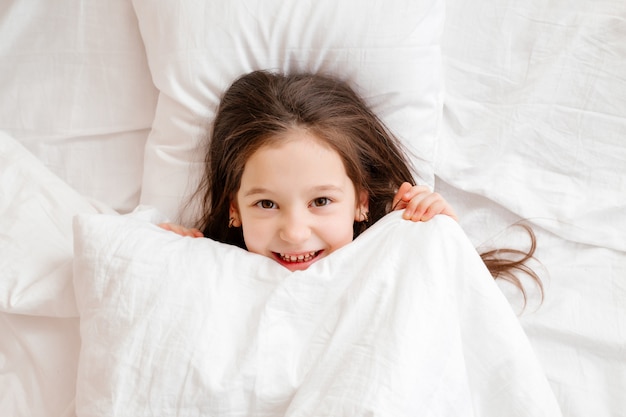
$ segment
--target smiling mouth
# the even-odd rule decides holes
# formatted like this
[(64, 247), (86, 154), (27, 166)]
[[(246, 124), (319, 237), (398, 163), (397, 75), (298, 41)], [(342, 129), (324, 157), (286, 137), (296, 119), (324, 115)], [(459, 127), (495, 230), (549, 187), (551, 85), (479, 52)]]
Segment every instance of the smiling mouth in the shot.
[(313, 251), (305, 253), (298, 254), (296, 255), (294, 254), (276, 253), (277, 257), (282, 261), (286, 263), (302, 263), (309, 262), (316, 258), (320, 254), (321, 250), (319, 251)]

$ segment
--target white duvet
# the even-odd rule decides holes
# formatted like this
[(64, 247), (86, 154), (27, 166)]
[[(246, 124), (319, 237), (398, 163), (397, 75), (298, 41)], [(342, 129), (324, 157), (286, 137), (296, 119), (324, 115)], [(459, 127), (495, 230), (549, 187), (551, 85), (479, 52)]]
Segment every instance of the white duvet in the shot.
[(78, 416), (386, 416), (557, 416), (561, 414), (547, 381), (514, 314), (459, 226), (449, 218), (440, 216), (425, 224), (402, 220), (399, 213), (391, 213), (349, 245), (303, 271), (292, 273), (268, 258), (205, 239), (181, 237), (134, 216), (82, 215), (75, 220), (74, 284), (81, 321), (82, 346), (79, 363), (76, 404)]
[[(407, 223), (396, 212), (383, 219), (356, 241), (305, 271), (291, 273), (272, 260), (205, 239), (184, 238), (161, 229), (147, 220), (151, 212), (138, 212), (132, 215), (103, 214), (48, 171), (12, 139), (2, 135), (1, 194), (3, 259), (9, 267), (2, 269), (0, 329), (0, 409), (5, 415), (106, 416), (274, 416), (341, 415), (500, 416), (556, 416), (561, 415), (547, 380), (512, 310), (457, 224), (445, 216), (426, 223)], [(73, 234), (70, 221), (76, 214)]]

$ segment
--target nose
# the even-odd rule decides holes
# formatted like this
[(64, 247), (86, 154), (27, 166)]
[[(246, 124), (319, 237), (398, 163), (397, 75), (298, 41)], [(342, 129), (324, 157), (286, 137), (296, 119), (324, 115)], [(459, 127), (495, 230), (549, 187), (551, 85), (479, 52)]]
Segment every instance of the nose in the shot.
[(311, 229), (305, 213), (300, 213), (293, 211), (295, 212), (286, 213), (282, 222), (279, 234), (281, 239), (291, 244), (298, 244), (307, 240), (311, 235)]

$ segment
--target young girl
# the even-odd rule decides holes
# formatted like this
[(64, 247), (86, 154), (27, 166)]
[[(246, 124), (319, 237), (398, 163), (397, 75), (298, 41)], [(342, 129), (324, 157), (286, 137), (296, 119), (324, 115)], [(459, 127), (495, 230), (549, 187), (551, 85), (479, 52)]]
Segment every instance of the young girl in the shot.
[[(350, 87), (337, 79), (316, 74), (284, 74), (256, 71), (237, 79), (223, 96), (214, 123), (205, 162), (205, 174), (196, 195), (200, 198), (202, 215), (195, 228), (189, 229), (175, 224), (161, 224), (163, 228), (188, 236), (205, 236), (218, 241), (235, 245), (271, 258), (293, 271), (303, 269), (350, 242), (367, 228), (391, 211), (402, 209), (405, 220), (426, 221), (440, 213), (456, 218), (455, 212), (440, 195), (423, 186), (411, 185), (413, 178), (408, 160), (399, 142)], [(484, 255), (483, 259), (494, 275), (516, 280), (511, 271), (521, 268), (539, 282), (532, 271), (525, 269), (524, 262), (531, 257), (534, 250), (534, 235), (533, 248), (518, 261), (503, 260), (495, 257), (495, 250)]]

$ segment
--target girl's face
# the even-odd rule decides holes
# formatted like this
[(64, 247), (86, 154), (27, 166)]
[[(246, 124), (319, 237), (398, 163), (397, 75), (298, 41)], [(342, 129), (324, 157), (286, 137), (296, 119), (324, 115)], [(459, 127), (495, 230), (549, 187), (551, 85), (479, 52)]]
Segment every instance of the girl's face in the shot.
[(347, 174), (339, 154), (316, 137), (303, 130), (294, 129), (285, 134), (279, 144), (262, 147), (249, 158), (245, 165), (236, 199), (231, 204), (231, 217), (235, 217), (235, 225), (241, 224), (245, 243), (249, 251), (272, 258), (290, 270), (304, 270), (314, 262), (326, 256), (353, 240), (353, 221), (362, 221), (367, 210), (367, 194), (363, 192), (357, 199), (354, 185)]

